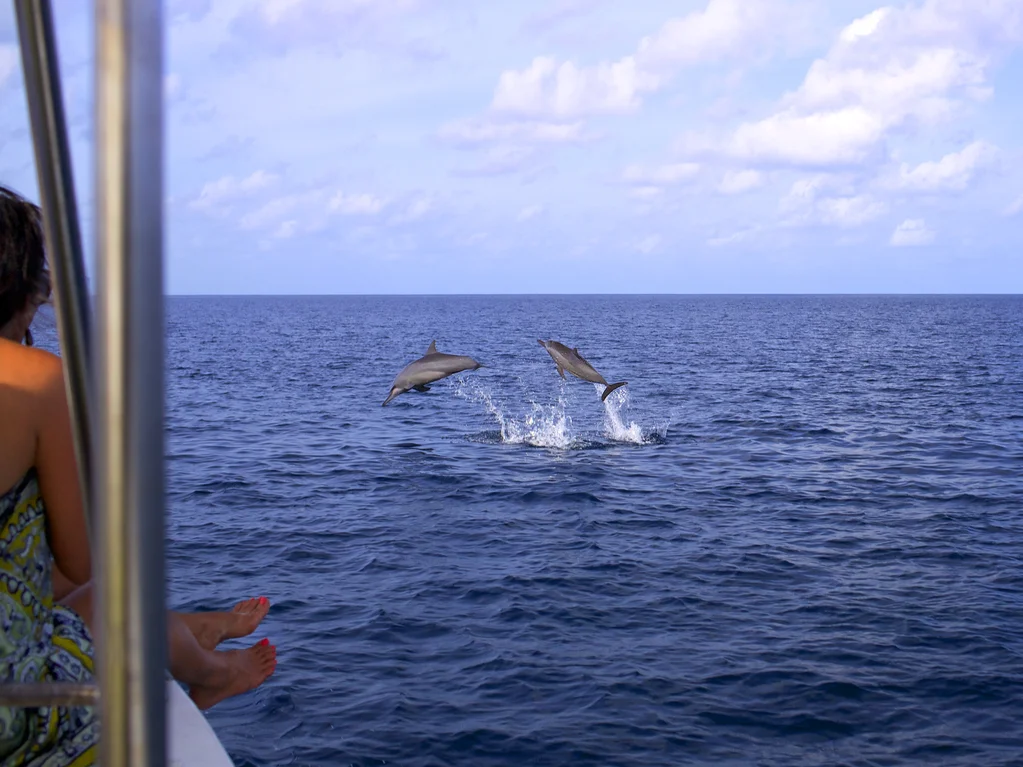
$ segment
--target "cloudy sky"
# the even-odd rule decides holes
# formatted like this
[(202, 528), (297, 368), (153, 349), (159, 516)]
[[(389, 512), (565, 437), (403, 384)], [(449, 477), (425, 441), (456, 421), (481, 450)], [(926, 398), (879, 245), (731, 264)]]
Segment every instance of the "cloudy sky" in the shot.
[[(1018, 0), (919, 0), (885, 6), (864, 0), (567, 0), (488, 2), (461, 0), (167, 0), (166, 25), (168, 288), (171, 293), (840, 292), (1023, 292), (1023, 3)], [(91, 216), (92, 24), (81, 0), (54, 0), (82, 213)], [(0, 181), (34, 196), (36, 189), (11, 3), (0, 1)]]

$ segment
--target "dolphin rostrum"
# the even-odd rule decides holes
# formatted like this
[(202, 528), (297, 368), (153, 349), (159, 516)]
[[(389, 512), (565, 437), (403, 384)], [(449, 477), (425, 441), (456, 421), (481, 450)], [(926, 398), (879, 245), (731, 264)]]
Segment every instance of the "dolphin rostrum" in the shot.
[(626, 381), (610, 384), (582, 357), (577, 348), (571, 349), (559, 342), (552, 340), (544, 341), (538, 339), (538, 343), (545, 348), (555, 362), (560, 376), (565, 379), (565, 370), (585, 381), (602, 384), (606, 387), (601, 397), (602, 401), (606, 400), (609, 394), (616, 389), (627, 384)]
[(395, 379), (388, 396), (381, 405), (385, 405), (396, 397), (412, 389), (421, 392), (429, 391), (429, 384), (464, 370), (476, 370), (482, 365), (469, 357), (439, 353), (436, 348), (436, 342), (432, 341), (424, 357), (407, 365)]

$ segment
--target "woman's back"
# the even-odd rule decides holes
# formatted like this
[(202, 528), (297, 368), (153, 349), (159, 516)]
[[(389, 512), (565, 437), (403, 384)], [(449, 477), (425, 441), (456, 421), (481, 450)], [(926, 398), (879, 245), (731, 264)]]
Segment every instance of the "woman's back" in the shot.
[(0, 338), (0, 494), (14, 486), (35, 463), (38, 438), (47, 397), (56, 383), (61, 384), (59, 360), (46, 352)]
[[(90, 579), (90, 558), (60, 358), (31, 347), (30, 325), (39, 305), (48, 299), (50, 291), (38, 208), (11, 191), (0, 186), (0, 683), (88, 682), (93, 679), (91, 635), (80, 614), (55, 602), (52, 581), (57, 566), (75, 584), (83, 584)], [(90, 708), (50, 708), (0, 708), (0, 762), (4, 765), (81, 765), (93, 763), (99, 723)]]
[(75, 458), (60, 359), (49, 353), (0, 338), (0, 494), (12, 489), (32, 468), (36, 470), (39, 485), (47, 505), (48, 538), (54, 557), (63, 573), (76, 583), (85, 583), (92, 575)]

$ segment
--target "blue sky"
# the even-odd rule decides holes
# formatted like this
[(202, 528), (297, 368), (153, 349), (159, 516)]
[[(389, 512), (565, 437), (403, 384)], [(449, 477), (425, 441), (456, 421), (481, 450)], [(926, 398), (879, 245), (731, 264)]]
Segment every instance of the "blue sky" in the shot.
[[(687, 0), (627, 3), (599, 0), (485, 3), (462, 0), (167, 0), (166, 7), (167, 199), (167, 286), (170, 293), (1023, 292), (1023, 4), (1017, 0), (926, 0), (888, 5), (857, 0)], [(91, 215), (92, 28), (90, 14), (81, 0), (55, 0), (80, 202), (86, 221)], [(32, 195), (36, 188), (11, 3), (0, 3), (0, 180)]]

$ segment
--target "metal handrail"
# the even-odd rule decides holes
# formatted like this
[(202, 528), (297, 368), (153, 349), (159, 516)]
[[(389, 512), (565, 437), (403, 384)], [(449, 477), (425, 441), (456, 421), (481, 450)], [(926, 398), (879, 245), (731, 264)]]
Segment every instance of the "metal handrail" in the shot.
[[(15, 0), (48, 242), (54, 257), (59, 329), (87, 508), (94, 509), (94, 564), (99, 622), (95, 645), (99, 685), (0, 684), (0, 705), (95, 705), (99, 700), (102, 722), (100, 760), (107, 767), (160, 767), (167, 762), (164, 684), (166, 637), (164, 574), (162, 179), (162, 42), (160, 0), (96, 0), (97, 321), (95, 399), (89, 399), (87, 299), (49, 0)], [(97, 407), (99, 429), (89, 439), (89, 406)]]
[(53, 682), (46, 683), (7, 683), (0, 685), (0, 705), (19, 707), (66, 706), (96, 706), (99, 701), (99, 688), (93, 684), (84, 684)]
[(90, 509), (92, 420), (89, 406), (91, 321), (86, 278), (61, 84), (51, 5), (49, 0), (15, 0), (23, 72), (34, 145), (40, 200), (46, 214), (43, 218), (49, 261), (54, 280), (56, 314), (70, 415), (72, 420), (82, 499), (91, 540), (93, 540)]
[[(51, 5), (49, 0), (14, 0), (29, 116), (31, 125), (48, 258), (54, 280), (54, 303), (82, 497), (91, 543), (95, 543), (91, 513), (91, 455), (92, 425), (89, 391), (91, 387), (90, 363), (91, 319), (74, 186)], [(97, 705), (99, 689), (94, 685), (51, 683), (20, 684), (0, 683), (0, 705), (28, 707), (47, 705)]]
[(97, 658), (102, 692), (102, 725), (101, 762), (107, 767), (148, 767), (166, 763), (165, 700), (166, 620), (164, 586), (164, 395), (162, 119), (163, 96), (160, 0), (98, 0), (96, 25), (97, 259), (97, 414), (102, 427), (98, 434), (95, 508), (103, 513), (98, 515), (99, 605), (102, 618)]

